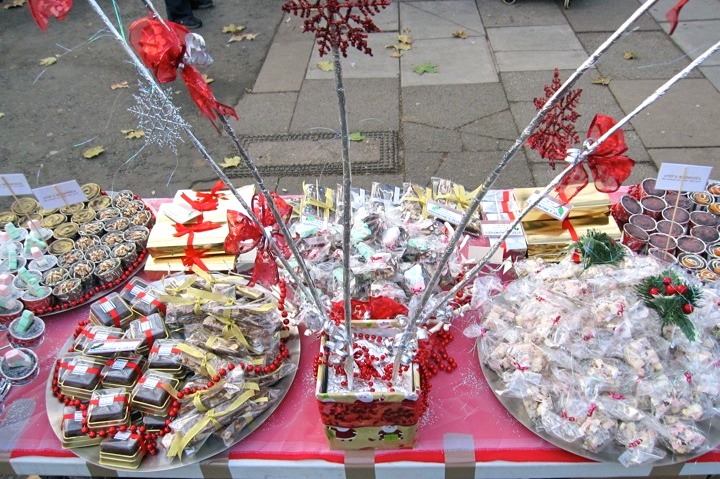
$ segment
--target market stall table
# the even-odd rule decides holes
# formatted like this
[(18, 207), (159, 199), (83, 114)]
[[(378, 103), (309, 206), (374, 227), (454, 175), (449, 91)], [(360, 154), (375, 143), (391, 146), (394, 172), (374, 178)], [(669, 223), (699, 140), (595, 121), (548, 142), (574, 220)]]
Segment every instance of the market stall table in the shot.
[[(463, 337), (462, 330), (472, 318), (460, 318), (453, 325), (454, 340), (447, 350), (457, 360), (458, 368), (451, 373), (441, 373), (433, 379), (429, 410), (420, 422), (415, 448), (389, 451), (329, 451), (314, 395), (313, 360), (318, 350), (318, 340), (313, 337), (303, 337), (299, 371), (287, 396), (269, 419), (246, 439), (218, 456), (194, 465), (151, 474), (156, 477), (249, 477), (377, 478), (410, 475), (418, 479), (444, 477), (588, 477), (708, 475), (720, 473), (720, 448), (689, 463), (662, 467), (641, 466), (627, 469), (621, 465), (596, 463), (556, 448), (533, 434), (514, 419), (496, 399), (483, 377), (478, 361), (474, 339)], [(144, 476), (143, 472), (118, 472), (87, 463), (68, 450), (63, 450), (48, 421), (45, 406), (45, 395), (48, 378), (60, 349), (74, 330), (78, 321), (87, 318), (89, 306), (84, 307), (46, 318), (47, 328), (44, 342), (34, 350), (40, 359), (40, 376), (31, 383), (14, 387), (6, 398), (0, 421), (0, 473), (64, 476)]]

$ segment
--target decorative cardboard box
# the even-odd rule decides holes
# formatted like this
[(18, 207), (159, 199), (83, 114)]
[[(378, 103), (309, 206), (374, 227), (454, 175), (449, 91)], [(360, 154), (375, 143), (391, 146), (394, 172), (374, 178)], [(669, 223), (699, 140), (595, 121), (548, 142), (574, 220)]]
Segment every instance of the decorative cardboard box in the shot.
[[(379, 449), (394, 449), (402, 447), (411, 447), (414, 442), (418, 423), (424, 411), (424, 403), (426, 392), (421, 388), (420, 377), (417, 365), (413, 364), (411, 369), (406, 374), (411, 373), (412, 388), (410, 393), (398, 392), (328, 392), (328, 378), (329, 374), (327, 365), (321, 365), (318, 369), (316, 385), (316, 395), (321, 417), (331, 449), (355, 450), (368, 448)], [(356, 329), (390, 338), (400, 331), (394, 328), (369, 328), (364, 324), (354, 325)], [(325, 354), (325, 338), (321, 342), (321, 353)]]
[[(572, 208), (568, 216), (569, 218), (590, 217), (605, 215), (609, 213), (611, 202), (609, 195), (598, 191), (592, 183), (590, 183), (574, 197), (570, 203)], [(513, 191), (520, 209), (524, 208), (528, 200), (536, 191), (540, 191), (540, 188), (516, 188)], [(536, 208), (527, 213), (522, 222), (530, 221), (547, 220), (555, 219), (553, 217)], [(548, 196), (565, 203), (562, 198), (558, 198), (557, 192), (553, 192)]]
[[(245, 210), (237, 199), (233, 196), (229, 190), (219, 190), (218, 205), (216, 209), (203, 212), (203, 220), (219, 223), (227, 223), (227, 211), (232, 210), (239, 211), (246, 215)], [(182, 197), (184, 195), (192, 200), (196, 200), (198, 193), (192, 190), (178, 190), (173, 199), (173, 203), (189, 207), (192, 206)], [(247, 205), (251, 205), (252, 199), (255, 192), (255, 185), (247, 185), (236, 189)], [(157, 221), (162, 221), (171, 220), (160, 213)]]
[(602, 215), (597, 216), (574, 218), (561, 222), (556, 220), (540, 221), (523, 221), (529, 256), (538, 256), (548, 261), (560, 261), (567, 253), (566, 248), (572, 243), (592, 230), (607, 233), (613, 240), (620, 240), (621, 232), (612, 216)]

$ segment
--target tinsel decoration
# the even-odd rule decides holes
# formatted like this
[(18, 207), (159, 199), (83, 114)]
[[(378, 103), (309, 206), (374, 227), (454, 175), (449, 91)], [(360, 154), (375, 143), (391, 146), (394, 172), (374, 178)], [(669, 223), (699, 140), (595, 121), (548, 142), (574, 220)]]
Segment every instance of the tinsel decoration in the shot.
[(577, 241), (573, 243), (569, 246), (569, 251), (578, 253), (580, 262), (585, 270), (594, 265), (617, 264), (625, 258), (626, 254), (626, 250), (623, 246), (612, 239), (607, 233), (591, 230)]
[(689, 316), (697, 306), (702, 297), (702, 293), (699, 287), (685, 283), (673, 270), (665, 270), (659, 275), (652, 276), (642, 281), (636, 288), (636, 292), (649, 308), (654, 309), (661, 318), (663, 327), (667, 325), (674, 325), (680, 328), (689, 340), (693, 341), (696, 336), (695, 328)]
[(180, 115), (180, 109), (174, 105), (171, 98), (172, 90), (159, 91), (159, 87), (142, 83), (139, 88), (139, 93), (133, 95), (136, 104), (128, 109), (138, 118), (138, 128), (143, 131), (146, 145), (154, 144), (161, 148), (168, 148), (177, 155), (177, 141), (184, 142), (180, 132), (190, 127)]
[[(581, 141), (574, 125), (581, 116), (576, 110), (582, 93), (582, 89), (572, 89), (567, 92), (550, 110), (543, 119), (537, 129), (527, 140), (527, 145), (539, 153), (541, 157), (548, 160), (551, 168), (555, 169), (555, 163), (564, 160), (568, 150)], [(534, 103), (537, 110), (541, 110), (546, 103), (562, 86), (559, 71), (556, 67), (551, 84), (544, 86), (545, 97), (534, 98)]]
[(367, 44), (368, 33), (380, 31), (373, 21), (372, 16), (391, 4), (389, 0), (356, 0), (352, 1), (330, 0), (289, 0), (282, 7), (283, 11), (296, 15), (304, 19), (304, 31), (313, 33), (319, 46), (319, 52), (321, 57), (332, 51), (333, 46), (337, 46), (343, 56), (347, 58), (347, 48), (351, 46), (367, 54), (372, 55), (372, 50)]

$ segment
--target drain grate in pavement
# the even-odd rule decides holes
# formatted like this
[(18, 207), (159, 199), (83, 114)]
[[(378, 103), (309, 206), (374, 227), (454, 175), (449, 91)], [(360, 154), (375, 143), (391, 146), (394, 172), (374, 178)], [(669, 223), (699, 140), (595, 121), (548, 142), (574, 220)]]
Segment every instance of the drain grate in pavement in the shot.
[[(341, 143), (336, 133), (322, 133), (254, 136), (240, 136), (240, 141), (250, 155), (262, 175), (267, 176), (313, 176), (342, 174)], [(394, 173), (400, 170), (397, 154), (397, 132), (393, 131), (364, 132), (366, 139), (360, 142), (350, 141), (350, 154), (353, 174), (382, 173)], [(247, 177), (252, 176), (244, 166), (225, 171), (231, 177)]]

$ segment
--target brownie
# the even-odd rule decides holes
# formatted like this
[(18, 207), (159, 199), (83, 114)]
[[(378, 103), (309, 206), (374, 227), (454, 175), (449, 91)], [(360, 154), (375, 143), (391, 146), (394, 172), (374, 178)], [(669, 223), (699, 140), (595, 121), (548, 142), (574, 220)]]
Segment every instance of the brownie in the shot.
[(93, 392), (88, 409), (88, 423), (104, 423), (112, 421), (122, 422), (127, 416), (127, 394), (124, 389), (116, 388), (111, 389), (102, 389)]
[(83, 356), (75, 356), (68, 366), (61, 380), (63, 387), (67, 387), (91, 391), (97, 386), (100, 380), (100, 375), (102, 368), (94, 362), (91, 358), (87, 358)]
[(121, 357), (108, 360), (102, 371), (102, 377), (103, 383), (128, 387), (132, 387), (141, 376), (145, 361), (142, 356), (134, 355), (133, 356)]
[(160, 374), (152, 371), (147, 371), (143, 377), (133, 389), (132, 399), (133, 403), (141, 403), (160, 408), (165, 405), (170, 396), (166, 388), (160, 387), (160, 382), (170, 386), (172, 378)]
[(127, 303), (121, 298), (119, 294), (114, 292), (95, 302), (90, 306), (90, 319), (94, 322), (102, 325), (109, 326), (121, 327), (126, 324), (132, 318), (133, 313)]
[(61, 427), (64, 438), (72, 438), (86, 436), (82, 431), (82, 411), (73, 406), (66, 406), (63, 410), (63, 418)]
[(139, 452), (141, 445), (140, 437), (136, 434), (133, 434), (128, 431), (116, 433), (113, 438), (103, 441), (100, 445), (100, 452), (106, 454), (113, 454), (131, 457)]

